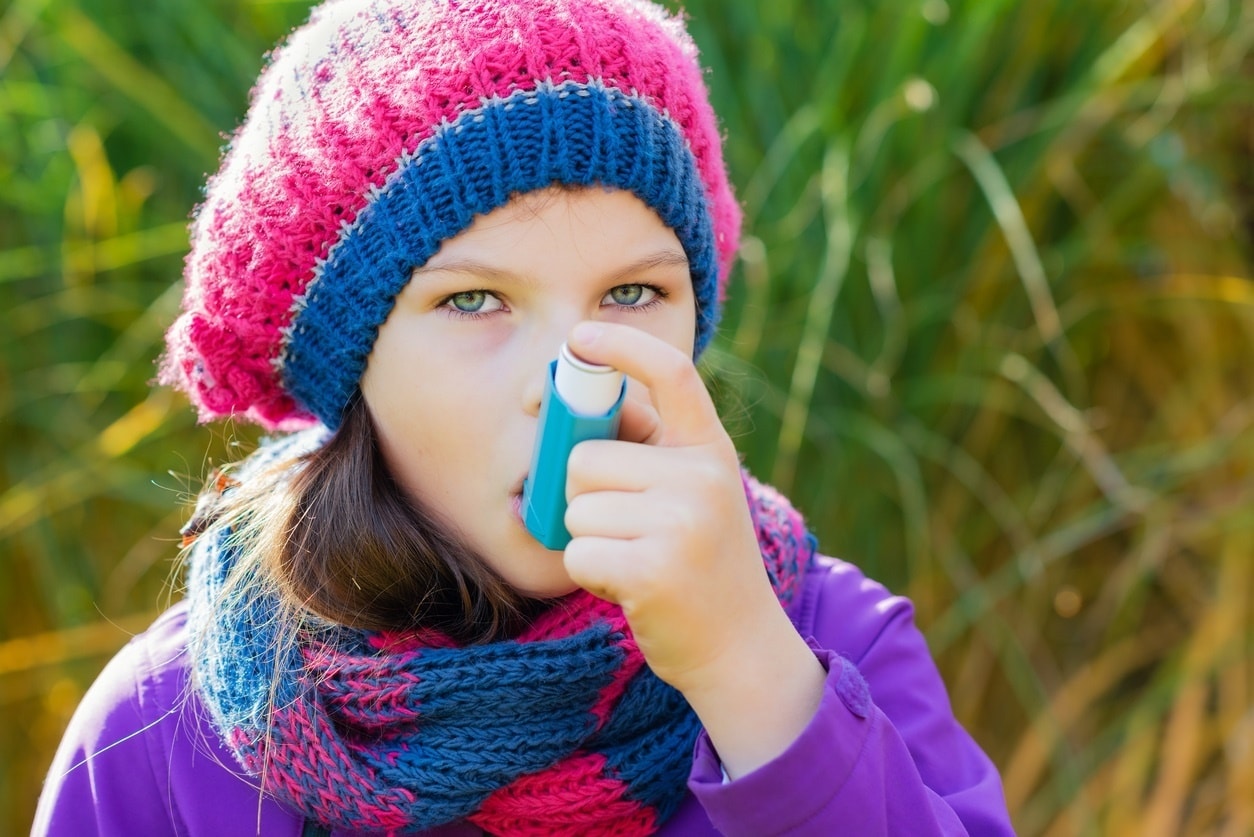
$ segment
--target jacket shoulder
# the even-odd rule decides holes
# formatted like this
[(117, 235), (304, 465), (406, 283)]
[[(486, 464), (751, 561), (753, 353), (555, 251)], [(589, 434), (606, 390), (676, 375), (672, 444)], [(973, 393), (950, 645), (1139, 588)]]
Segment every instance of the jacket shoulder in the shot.
[(158, 767), (165, 762), (162, 729), (177, 713), (186, 683), (183, 623), (176, 608), (158, 618), (148, 630), (130, 640), (106, 666), (83, 697), (71, 719), (47, 775), (37, 809), (33, 834), (106, 834), (137, 833), (145, 829), (154, 834), (182, 832), (176, 811), (162, 802), (169, 798), (168, 772)]
[(192, 689), (187, 649), (186, 604), (179, 603), (168, 610), (118, 652), (87, 691), (71, 719), (45, 780), (32, 834), (65, 834), (134, 835), (254, 833), (260, 823), (267, 834), (299, 833), (288, 822), (297, 822), (269, 800), (259, 806), (260, 791), (225, 749)]

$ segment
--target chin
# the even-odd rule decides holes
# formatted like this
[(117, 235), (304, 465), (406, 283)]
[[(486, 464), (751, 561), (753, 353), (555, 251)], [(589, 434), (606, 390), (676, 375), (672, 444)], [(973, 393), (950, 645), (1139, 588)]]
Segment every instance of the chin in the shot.
[(516, 532), (510, 534), (511, 545), (507, 548), (511, 557), (507, 564), (489, 558), (489, 562), (504, 579), (519, 594), (530, 599), (545, 599), (560, 598), (580, 589), (565, 571), (562, 551), (547, 549), (530, 535), (519, 519)]
[(574, 592), (581, 588), (567, 577), (561, 580), (546, 581), (534, 580), (530, 583), (516, 583), (512, 580), (509, 580), (511, 584), (520, 595), (533, 599), (550, 599), (561, 598)]
[(539, 573), (522, 573), (515, 576), (506, 576), (506, 580), (519, 594), (532, 599), (550, 599), (563, 597), (579, 589), (566, 573), (561, 562), (561, 553), (547, 550), (541, 550), (541, 555), (534, 560), (556, 562), (555, 572)]

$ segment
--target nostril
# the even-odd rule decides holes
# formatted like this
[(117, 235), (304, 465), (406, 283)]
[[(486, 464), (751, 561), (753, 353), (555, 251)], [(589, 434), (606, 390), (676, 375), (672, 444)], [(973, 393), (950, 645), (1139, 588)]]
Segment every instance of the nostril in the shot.
[(547, 364), (540, 370), (530, 376), (523, 394), (523, 407), (525, 412), (532, 417), (538, 417), (545, 387), (544, 377), (547, 373)]

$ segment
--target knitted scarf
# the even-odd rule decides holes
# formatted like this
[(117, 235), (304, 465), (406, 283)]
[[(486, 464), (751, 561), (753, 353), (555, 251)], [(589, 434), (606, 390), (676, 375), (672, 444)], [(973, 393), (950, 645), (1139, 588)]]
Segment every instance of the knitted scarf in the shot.
[[(237, 555), (228, 532), (211, 529), (191, 546), (188, 584), (196, 685), (224, 742), (247, 771), (260, 777), (263, 789), (306, 817), (327, 827), (370, 832), (415, 831), (465, 819), (492, 834), (651, 834), (674, 812), (684, 797), (699, 722), (681, 694), (651, 674), (620, 608), (579, 590), (540, 614), (517, 638), (462, 648), (436, 632), (372, 632), (333, 626), (297, 634), (276, 623), (281, 609), (270, 595), (221, 596)], [(781, 495), (744, 474), (744, 484), (765, 565), (780, 603), (787, 606), (798, 590), (815, 546), (799, 515)]]

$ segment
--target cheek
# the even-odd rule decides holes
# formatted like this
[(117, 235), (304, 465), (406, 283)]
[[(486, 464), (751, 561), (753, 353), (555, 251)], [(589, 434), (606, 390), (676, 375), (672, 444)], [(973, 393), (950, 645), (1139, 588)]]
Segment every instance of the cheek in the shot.
[(470, 359), (450, 361), (448, 352), (438, 352), (424, 360), (414, 356), (377, 365), (377, 374), (363, 379), (363, 393), (376, 423), (386, 462), (411, 492), (429, 500), (444, 494), (467, 473), (480, 473), (494, 455), (509, 405), (505, 363), (477, 363)]
[(375, 415), (380, 449), (389, 471), (412, 500), (442, 515), (461, 501), (466, 473), (478, 473), (483, 463), (475, 458), (479, 448), (477, 440), (483, 430), (471, 420), (474, 412), (465, 402), (439, 397), (450, 392), (440, 387), (402, 385), (402, 389)]
[(456, 421), (458, 414), (470, 411), (474, 400), (484, 398), (489, 388), (485, 378), (497, 374), (492, 363), (493, 352), (482, 346), (455, 339), (458, 331), (449, 329), (434, 313), (421, 317), (401, 318), (387, 323), (380, 331), (362, 380), (361, 389), (373, 414), (393, 432), (429, 427), (439, 428), (442, 420)]
[(423, 362), (420, 354), (386, 351), (392, 347), (384, 343), (371, 358), (361, 384), (362, 393), (373, 420), (381, 451), (390, 470), (411, 495), (424, 496), (421, 478), (441, 469), (439, 454), (446, 447), (445, 436), (447, 431), (442, 422), (456, 404), (444, 401), (448, 386), (439, 367)]

